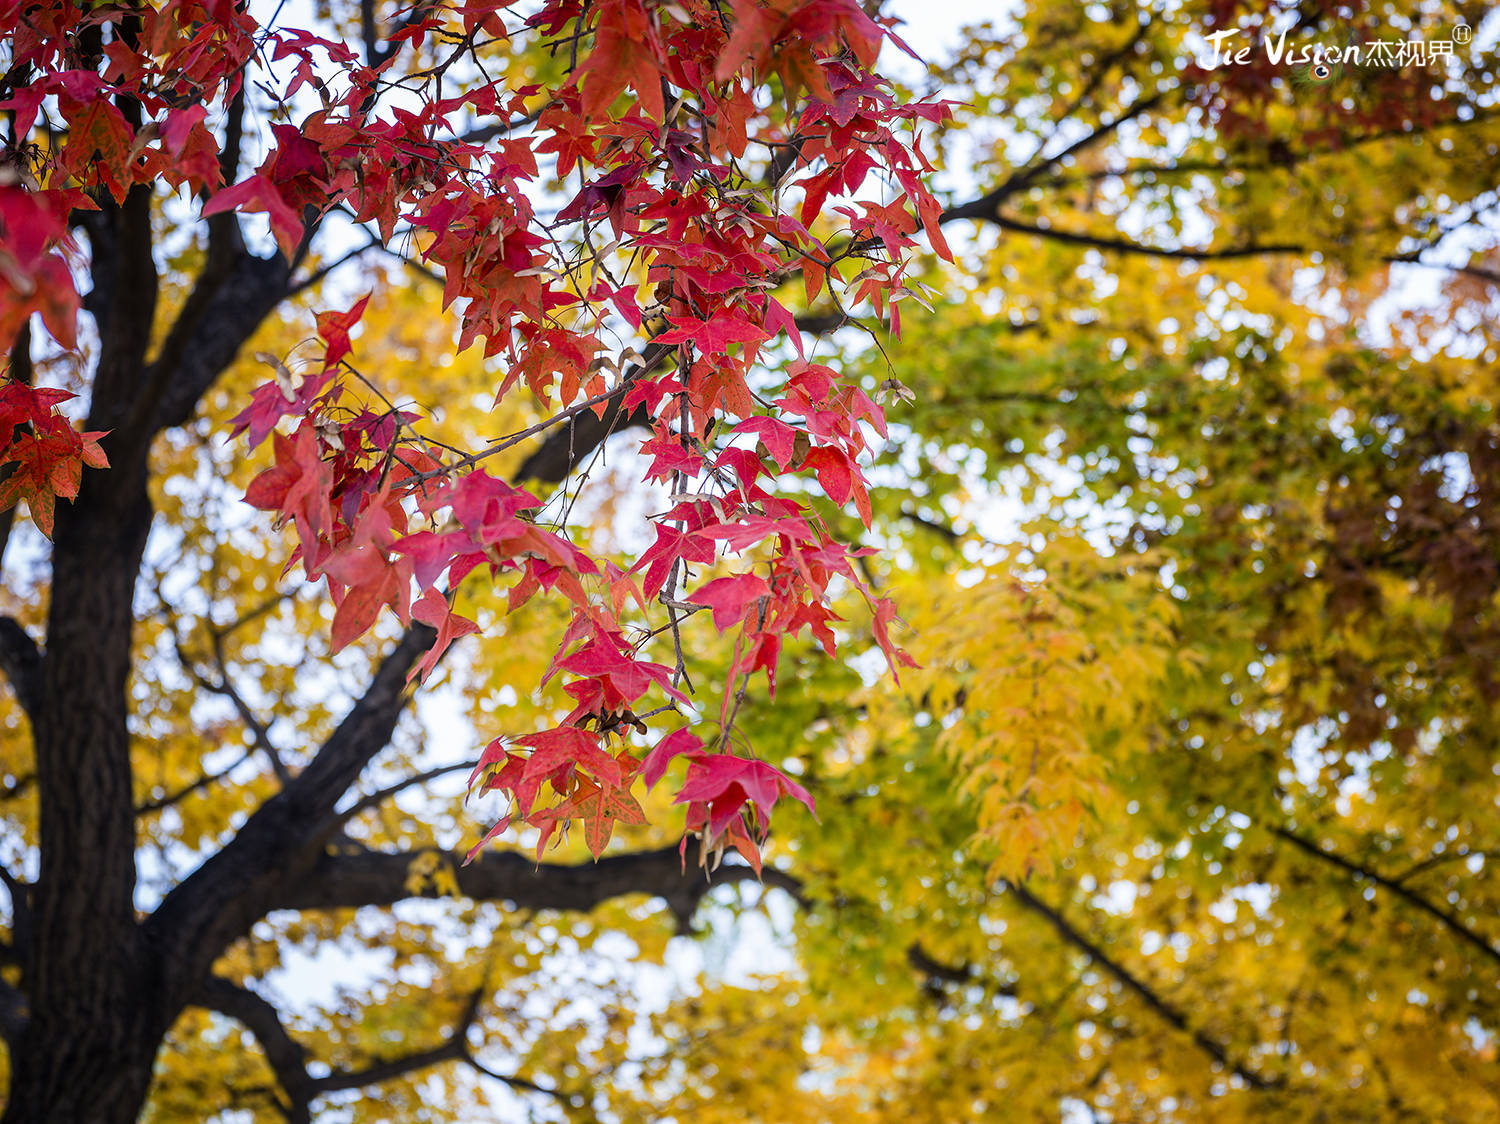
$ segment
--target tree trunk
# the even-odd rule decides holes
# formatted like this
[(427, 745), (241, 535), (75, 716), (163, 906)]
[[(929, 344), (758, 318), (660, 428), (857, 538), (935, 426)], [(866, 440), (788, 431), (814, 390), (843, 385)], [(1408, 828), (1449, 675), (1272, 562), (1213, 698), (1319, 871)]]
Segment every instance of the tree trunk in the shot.
[[(113, 976), (112, 986), (121, 983), (119, 972), (86, 972), (91, 986), (76, 988), (67, 1002), (33, 1010), (29, 1027), (13, 1050), (11, 1084), (3, 1118), (4, 1124), (134, 1124), (141, 1114), (150, 1085), (154, 1060), (165, 1031), (152, 1019), (153, 1000), (140, 987), (96, 987), (97, 978)], [(83, 1010), (82, 999), (98, 1003), (91, 1014)]]
[(33, 930), (22, 984), (30, 1006), (27, 1025), (11, 1048), (12, 1078), (3, 1122), (120, 1124), (137, 1119), (148, 1091), (155, 1055), (168, 1025), (156, 959), (143, 946), (134, 910), (135, 832), (128, 722), (133, 592), (152, 516), (142, 456), (105, 472), (87, 472), (76, 503), (58, 505), (53, 560), (53, 585), (41, 687), (33, 727), (40, 806), (40, 872), (32, 894)]

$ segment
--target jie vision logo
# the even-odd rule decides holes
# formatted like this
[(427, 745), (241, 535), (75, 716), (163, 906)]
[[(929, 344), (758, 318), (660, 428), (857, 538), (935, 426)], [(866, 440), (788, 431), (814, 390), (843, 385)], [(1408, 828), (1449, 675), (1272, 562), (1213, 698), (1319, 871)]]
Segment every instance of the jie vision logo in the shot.
[(1350, 36), (1341, 41), (1325, 39), (1311, 42), (1292, 42), (1287, 30), (1248, 41), (1240, 29), (1224, 29), (1203, 36), (1204, 46), (1198, 52), (1197, 62), (1205, 70), (1251, 65), (1259, 55), (1271, 65), (1299, 70), (1308, 81), (1327, 82), (1347, 67), (1418, 68), (1441, 63), (1454, 56), (1456, 48), (1469, 43), (1473, 37), (1472, 28), (1461, 22), (1453, 27), (1448, 38), (1440, 39), (1388, 39), (1356, 41)]

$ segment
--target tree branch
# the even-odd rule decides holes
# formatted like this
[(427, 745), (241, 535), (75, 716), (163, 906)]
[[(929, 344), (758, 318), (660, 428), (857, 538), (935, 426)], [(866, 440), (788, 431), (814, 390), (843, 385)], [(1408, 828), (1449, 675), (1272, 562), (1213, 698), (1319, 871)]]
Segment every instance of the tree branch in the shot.
[(150, 417), (156, 403), (160, 400), (195, 334), (199, 332), (222, 287), (234, 275), (242, 260), (249, 257), (239, 237), (237, 219), (233, 211), (213, 215), (207, 221), (210, 229), (206, 261), (147, 371), (147, 388), (137, 407), (141, 425)]
[[(1203, 173), (1226, 174), (1244, 174), (1292, 168), (1331, 154), (1328, 150), (1288, 149), (1262, 159), (1197, 159), (1166, 164), (1140, 161), (1122, 166), (1049, 176), (1040, 182), (1043, 187), (1063, 187), (1083, 183), (1095, 183), (1114, 178), (1124, 179), (1142, 176), (1173, 177)], [(1338, 154), (1345, 155), (1362, 147), (1396, 138), (1407, 139), (1429, 135), (1440, 127), (1467, 128), (1495, 120), (1500, 113), (1471, 105), (1462, 105), (1456, 108), (1469, 110), (1472, 116), (1466, 121), (1454, 120), (1413, 130), (1394, 128), (1371, 131), (1352, 138), (1341, 138)]]
[(475, 762), (464, 762), (445, 766), (436, 767), (408, 777), (370, 793), (357, 801), (338, 816), (338, 824), (341, 826), (363, 812), (379, 805), (405, 789), (425, 784), (434, 779), (454, 772), (473, 769)]
[(0, 670), (10, 683), (20, 705), (28, 717), (34, 717), (42, 689), (43, 659), (40, 649), (22, 625), (10, 616), (0, 616)]
[[(190, 989), (227, 945), (242, 934), (318, 861), (324, 841), (339, 823), (333, 808), (371, 759), (387, 745), (408, 697), (406, 674), (436, 636), (431, 628), (415, 623), (383, 660), (370, 685), (318, 751), (307, 767), (254, 813), (234, 838), (169, 893), (145, 925), (146, 940), (166, 962), (191, 966), (179, 976), (182, 986)], [(186, 1003), (187, 994), (175, 998)]]
[(10, 949), (13, 959), (25, 969), (30, 957), (33, 940), (33, 917), (30, 896), (31, 886), (14, 875), (0, 864), (0, 883), (4, 884), (10, 900), (12, 920)]
[[(275, 1006), (255, 991), (212, 975), (193, 997), (192, 1004), (234, 1019), (253, 1032), (287, 1099), (277, 1105), (290, 1124), (312, 1124), (311, 1103), (323, 1094), (369, 1087), (447, 1061), (463, 1061), (489, 1077), (521, 1090), (557, 1097), (561, 1094), (522, 1077), (501, 1075), (480, 1064), (470, 1053), (466, 1035), (476, 1021), (488, 987), (483, 984), (470, 994), (455, 1025), (440, 1045), (375, 1062), (356, 1070), (338, 1071), (314, 1079), (308, 1071), (309, 1051), (287, 1031)], [(4, 1012), (4, 994), (0, 991), (0, 1018)]]
[[(246, 84), (242, 82), (227, 109), (224, 143), (219, 154), (220, 179), (224, 185), (231, 185), (236, 182), (243, 143), (245, 111), (247, 107), (246, 94)], [(234, 221), (232, 229), (237, 240), (239, 231), (235, 212), (225, 212)], [(215, 228), (210, 218), (210, 237), (212, 238)]]
[(575, 1103), (559, 1090), (544, 1087), (529, 1079), (514, 1075), (505, 1075), (491, 1069), (481, 1063), (470, 1052), (465, 1052), (461, 1057), (468, 1065), (481, 1075), (507, 1085), (516, 1090), (539, 1093), (558, 1099), (569, 1099), (571, 1103)]
[(116, 268), (119, 238), (107, 210), (100, 209), (84, 211), (75, 210), (70, 216), (70, 225), (84, 232), (88, 239), (89, 291), (82, 294), (82, 307), (93, 319), (96, 330), (102, 336), (108, 325), (114, 300)]
[(287, 296), (291, 285), (291, 267), (280, 254), (264, 259), (247, 253), (236, 257), (230, 269), (201, 304), (193, 331), (185, 333), (170, 355), (165, 349), (153, 368), (153, 375), (162, 377), (161, 393), (153, 404), (152, 431), (184, 424), (191, 416), (201, 398), (263, 322)]
[(1202, 1031), (1190, 1028), (1186, 1016), (1072, 925), (1055, 909), (1040, 900), (1021, 884), (1009, 881), (1001, 883), (1024, 907), (1048, 922), (1061, 938), (1108, 972), (1123, 986), (1171, 1026), (1187, 1034), (1200, 1049), (1219, 1064), (1237, 1075), (1253, 1088), (1262, 1090), (1276, 1087), (1278, 1083), (1230, 1059), (1225, 1047)]
[(535, 110), (517, 119), (492, 125), (474, 128), (460, 135), (456, 138), (459, 143), (472, 144), (483, 144), (496, 137), (506, 135), (534, 123), (552, 102), (546, 102)]
[(1036, 236), (1067, 244), (1108, 251), (1190, 261), (1233, 259), (1268, 254), (1299, 254), (1307, 252), (1306, 247), (1289, 243), (1249, 244), (1222, 248), (1160, 247), (1146, 245), (1126, 239), (1093, 235), (1030, 224), (997, 213), (979, 213), (974, 210), (982, 200), (945, 213), (943, 218), (969, 218), (991, 222), (1002, 230)]
[(253, 755), (253, 750), (247, 750), (240, 758), (219, 773), (204, 773), (195, 780), (164, 796), (146, 801), (136, 806), (135, 811), (137, 816), (147, 815), (168, 808), (224, 779)]
[(315, 1080), (316, 1092), (323, 1093), (359, 1089), (382, 1083), (413, 1072), (450, 1061), (465, 1060), (468, 1052), (466, 1043), (460, 1034), (455, 1034), (436, 1046), (374, 1063), (359, 1070), (336, 1072)]
[[(1084, 87), (1056, 119), (1064, 122), (1070, 119), (1091, 100), (1112, 68), (1130, 56), (1151, 26), (1149, 19), (1143, 18), (1138, 21), (1134, 33), (1118, 47), (1089, 67), (1088, 79)], [(1122, 77), (1129, 76), (1127, 71)]]
[(467, 1032), (475, 1024), (488, 984), (482, 984), (471, 993), (455, 1026), (442, 1043), (430, 1048), (379, 1061), (357, 1070), (333, 1073), (314, 1081), (318, 1093), (357, 1089), (391, 1080), (409, 1073), (448, 1061), (468, 1060)]
[[(678, 846), (670, 846), (659, 850), (606, 856), (598, 861), (573, 865), (538, 862), (516, 852), (485, 851), (466, 867), (457, 852), (438, 852), (453, 874), (460, 894), (473, 900), (506, 901), (518, 908), (586, 912), (604, 902), (623, 895), (641, 893), (662, 899), (677, 919), (679, 930), (686, 931), (701, 899), (716, 886), (755, 880), (755, 873), (748, 866), (722, 865), (711, 881), (689, 862), (686, 873)], [(361, 850), (351, 853), (323, 853), (309, 870), (268, 905), (272, 909), (319, 910), (386, 905), (415, 896), (409, 887), (412, 864), (422, 853)], [(763, 871), (762, 884), (782, 889), (800, 898), (800, 881), (769, 865)]]
[[(711, 883), (695, 866), (686, 872), (677, 846), (654, 851), (606, 857), (596, 862), (573, 865), (537, 864), (519, 854), (493, 851), (462, 867), (457, 854), (444, 854), (463, 894), (474, 899), (507, 901), (520, 908), (586, 911), (611, 898), (641, 892), (664, 900), (685, 930), (701, 899), (715, 886), (753, 880), (756, 874), (746, 865), (723, 865)], [(253, 1031), (287, 1099), (280, 1107), (290, 1124), (311, 1124), (311, 1103), (322, 1094), (363, 1088), (447, 1061), (462, 1061), (486, 1076), (520, 1090), (560, 1097), (564, 1094), (523, 1077), (502, 1075), (482, 1065), (469, 1050), (467, 1032), (477, 1019), (488, 985), (472, 991), (453, 1030), (438, 1045), (314, 1079), (307, 1070), (308, 1051), (288, 1033), (272, 1003), (249, 989), (210, 974), (187, 1002), (229, 1016)], [(317, 863), (266, 907), (270, 909), (319, 910), (368, 905), (383, 906), (414, 896), (410, 888), (411, 865), (423, 852), (323, 852)], [(767, 866), (763, 882), (800, 896), (800, 882), (783, 872)]]
[[(553, 432), (524, 460), (514, 476), (515, 481), (533, 480), (559, 485), (582, 462), (609, 437), (635, 427), (650, 425), (650, 414), (643, 405), (624, 413), (622, 402), (642, 374), (653, 369), (670, 348), (653, 343), (646, 346), (641, 363), (628, 369), (618, 389), (608, 400), (603, 417), (589, 411), (578, 414), (565, 426)], [(793, 318), (799, 329), (816, 335), (830, 332), (850, 322), (848, 316), (841, 313), (805, 313)]]
[(217, 976), (210, 976), (192, 997), (191, 1005), (220, 1013), (242, 1024), (255, 1036), (287, 1099), (287, 1103), (277, 1105), (290, 1124), (311, 1124), (311, 1102), (316, 1093), (313, 1079), (307, 1071), (307, 1050), (287, 1032), (274, 1005), (255, 992)]
[(1461, 939), (1495, 962), (1500, 963), (1500, 948), (1490, 943), (1467, 925), (1455, 914), (1403, 885), (1398, 881), (1384, 876), (1360, 864), (1346, 858), (1283, 826), (1276, 826), (1271, 829), (1274, 835), (1291, 843), (1305, 852), (1358, 877), (1363, 878), (1390, 891), (1408, 903), (1438, 920)]
[(1412, 265), (1424, 268), (1449, 271), (1490, 283), (1500, 285), (1500, 271), (1479, 266), (1465, 265), (1450, 265), (1445, 263), (1422, 261), (1420, 255), (1421, 251), (1412, 251), (1404, 254), (1385, 255), (1380, 259), (1386, 263)]
[[(182, 358), (195, 333), (199, 331), (220, 290), (249, 255), (245, 249), (237, 213), (231, 210), (210, 216), (206, 221), (208, 234), (206, 260), (148, 371), (147, 380), (153, 392), (144, 396), (138, 407), (143, 422), (147, 420)], [(224, 145), (219, 154), (220, 177), (223, 183), (232, 184), (237, 176), (246, 104), (243, 84), (228, 106)], [(209, 196), (206, 189), (199, 197), (205, 202)]]
[(914, 941), (908, 946), (906, 954), (907, 960), (912, 968), (930, 980), (948, 983), (965, 984), (973, 981), (976, 975), (972, 965), (967, 963), (955, 966), (941, 963), (927, 954), (919, 941)]
[(1439, 866), (1475, 858), (1486, 860), (1497, 855), (1497, 850), (1493, 848), (1486, 849), (1467, 849), (1434, 854), (1412, 865), (1408, 869), (1394, 877), (1392, 881), (1398, 884), (1404, 883)]
[[(1292, 243), (1256, 243), (1224, 247), (1162, 247), (1143, 244), (1128, 239), (1083, 233), (1032, 224), (997, 213), (982, 213), (980, 206), (986, 200), (979, 200), (945, 212), (938, 221), (943, 222), (964, 218), (990, 222), (1002, 230), (1030, 235), (1062, 243), (1110, 252), (1186, 261), (1225, 260), (1273, 254), (1308, 255), (1314, 247)], [(1456, 266), (1422, 261), (1419, 250), (1400, 254), (1384, 254), (1379, 260), (1391, 264), (1405, 264), (1448, 270), (1500, 285), (1500, 272), (1476, 266)]]
[(1071, 156), (1103, 140), (1128, 122), (1142, 115), (1161, 103), (1164, 96), (1158, 93), (1141, 99), (1110, 121), (1102, 122), (1087, 134), (1050, 157), (1035, 159), (1026, 166), (1013, 172), (1006, 180), (985, 196), (966, 206), (976, 208), (977, 214), (954, 214), (953, 218), (968, 217), (986, 217), (997, 210), (1003, 201), (1028, 188), (1043, 174)]
[(647, 371), (652, 370), (672, 348), (653, 343), (646, 346), (641, 364), (634, 364), (626, 372), (618, 389), (606, 400), (604, 414), (600, 416), (591, 410), (578, 413), (565, 425), (555, 430), (524, 460), (514, 476), (515, 481), (534, 480), (555, 484), (562, 483), (577, 465), (612, 434), (635, 425), (649, 424), (649, 415), (643, 405), (624, 413), (623, 401), (639, 378)]
[(295, 296), (316, 285), (335, 270), (348, 263), (373, 250), (385, 249), (378, 239), (372, 238), (363, 245), (353, 248), (332, 261), (314, 270), (306, 277), (291, 285), (288, 296)]
[(29, 1021), (29, 1005), (24, 993), (3, 980), (0, 980), (0, 1039), (12, 1045), (20, 1038)]
[[(218, 679), (211, 679), (202, 673), (185, 649), (177, 632), (175, 616), (169, 608), (169, 599), (163, 596), (158, 588), (162, 609), (181, 669), (201, 690), (224, 697), (229, 701), (252, 738), (253, 746), (266, 754), (279, 783), (284, 786), (290, 779), (290, 773), (269, 735), (269, 728), (253, 711), (235, 686), (228, 670), (224, 649), (224, 638), (237, 624), (226, 630), (211, 626), (209, 630)], [(248, 757), (248, 753), (221, 774), (206, 774), (177, 794), (137, 810), (136, 812), (157, 810), (179, 800), (225, 775)], [(279, 597), (266, 603), (270, 607), (281, 602)]]
[[(375, 17), (375, 0), (361, 0), (361, 32), (366, 54), (367, 64), (372, 68), (378, 68), (393, 57), (402, 44), (389, 42), (390, 34), (385, 45), (378, 45), (378, 30)], [(407, 16), (400, 20), (391, 34), (396, 34), (409, 28), (428, 16), (428, 11), (433, 5), (432, 0), (416, 0)]]
[(142, 380), (158, 297), (158, 276), (154, 258), (151, 218), (152, 187), (140, 184), (130, 189), (121, 205), (107, 207), (108, 223), (114, 228), (116, 255), (93, 263), (96, 279), (101, 265), (112, 272), (109, 312), (99, 327), (100, 352), (90, 397), (87, 429), (113, 431), (102, 442), (113, 464), (127, 464), (143, 455), (144, 435), (137, 422), (143, 390)]

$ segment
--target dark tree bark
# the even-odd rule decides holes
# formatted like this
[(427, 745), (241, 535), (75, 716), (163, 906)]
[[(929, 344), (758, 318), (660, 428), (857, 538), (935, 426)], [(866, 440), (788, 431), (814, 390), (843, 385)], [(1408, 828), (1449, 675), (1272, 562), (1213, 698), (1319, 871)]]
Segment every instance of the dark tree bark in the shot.
[(28, 1016), (11, 1046), (12, 1078), (4, 1121), (127, 1121), (135, 1118), (146, 1094), (157, 1045), (166, 1030), (151, 968), (141, 949), (134, 911), (135, 834), (127, 723), (134, 589), (152, 517), (146, 484), (146, 441), (123, 426), (139, 389), (156, 297), (156, 272), (150, 251), (150, 189), (138, 188), (92, 227), (101, 252), (95, 263), (98, 287), (114, 294), (109, 314), (101, 325), (101, 347), (88, 428), (116, 430), (104, 443), (113, 469), (85, 475), (77, 500), (56, 510), (48, 632), (34, 685), (32, 719), (40, 813), (40, 871), (31, 898), (31, 947), (20, 950)]

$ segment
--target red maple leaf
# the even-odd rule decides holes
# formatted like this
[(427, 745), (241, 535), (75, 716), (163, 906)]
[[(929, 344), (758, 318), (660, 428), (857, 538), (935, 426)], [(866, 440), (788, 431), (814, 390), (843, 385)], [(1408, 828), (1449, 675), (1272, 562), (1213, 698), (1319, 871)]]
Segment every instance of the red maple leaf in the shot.
[(671, 760), (678, 755), (694, 753), (702, 749), (702, 740), (686, 728), (681, 728), (667, 735), (648, 753), (641, 766), (641, 776), (649, 789), (654, 787), (660, 780)]
[(585, 842), (592, 856), (597, 859), (606, 847), (617, 823), (640, 826), (647, 824), (646, 817), (638, 802), (625, 789), (583, 781), (579, 784), (567, 806), (571, 815), (583, 821)]
[(752, 611), (760, 598), (769, 597), (771, 590), (765, 580), (754, 574), (745, 573), (712, 580), (692, 593), (687, 599), (691, 602), (709, 607), (713, 610), (713, 622), (720, 632), (741, 621)]
[(266, 176), (258, 172), (239, 183), (219, 191), (204, 205), (201, 213), (205, 218), (221, 212), (238, 211), (248, 213), (263, 212), (268, 214), (273, 233), (281, 250), (290, 262), (304, 233), (304, 226), (297, 211), (287, 203), (278, 187)]
[(570, 767), (580, 767), (601, 782), (618, 786), (622, 779), (620, 767), (616, 759), (600, 748), (598, 736), (575, 727), (565, 727), (543, 731), (516, 739), (517, 743), (530, 746), (532, 750), (523, 775), (528, 779), (551, 777)]
[(643, 593), (648, 599), (655, 598), (664, 586), (673, 566), (679, 561), (708, 564), (713, 562), (715, 556), (714, 543), (691, 531), (681, 531), (660, 522), (655, 527), (656, 541), (631, 568), (631, 572), (644, 568)]
[(432, 588), (428, 588), (419, 600), (411, 606), (411, 617), (437, 628), (437, 636), (433, 644), (408, 675), (408, 680), (414, 676), (423, 682), (452, 642), (462, 637), (479, 631), (478, 623), (454, 613), (447, 597)]

